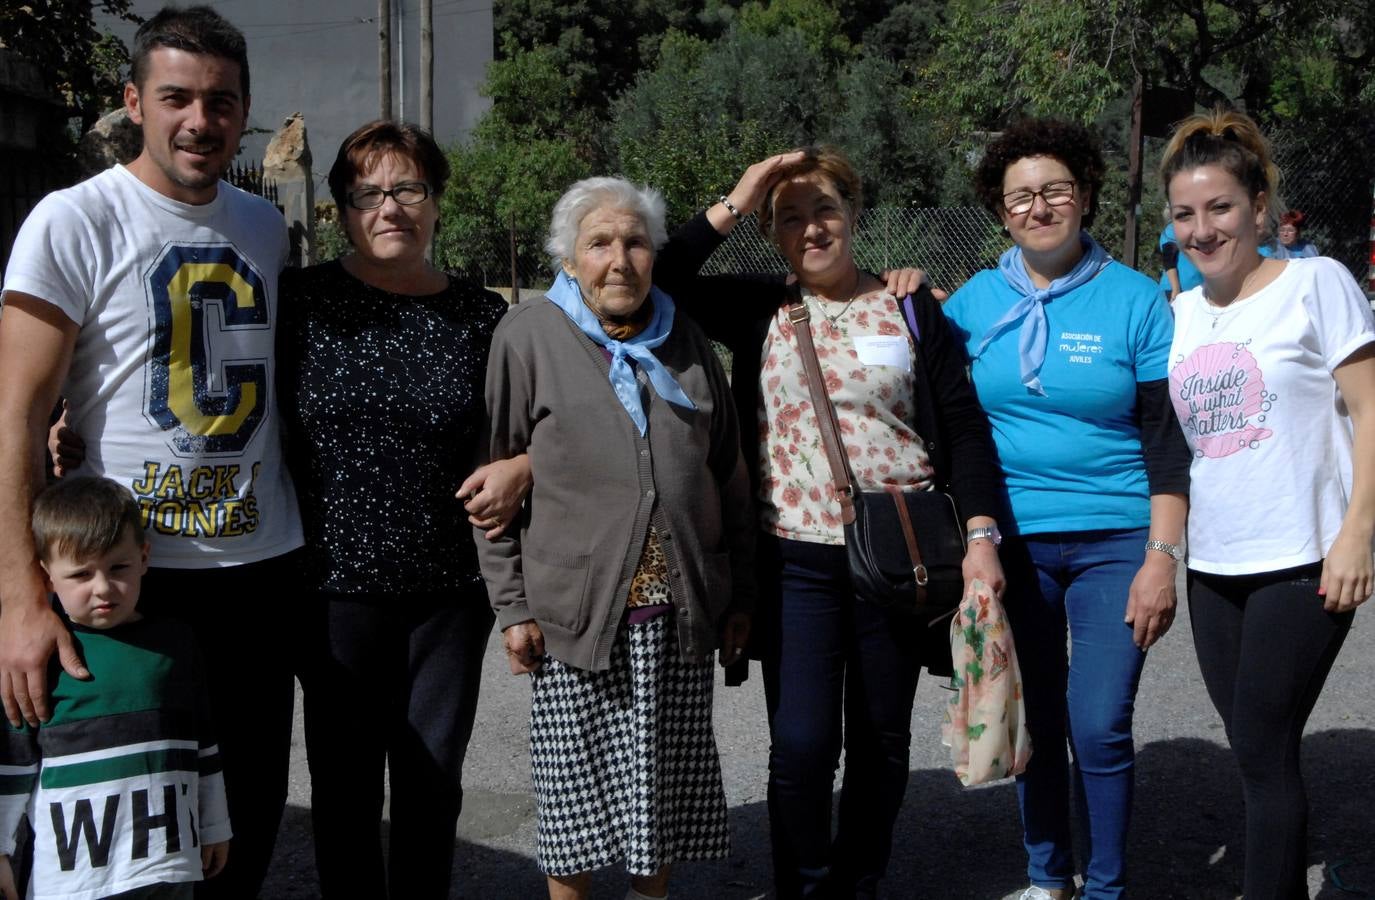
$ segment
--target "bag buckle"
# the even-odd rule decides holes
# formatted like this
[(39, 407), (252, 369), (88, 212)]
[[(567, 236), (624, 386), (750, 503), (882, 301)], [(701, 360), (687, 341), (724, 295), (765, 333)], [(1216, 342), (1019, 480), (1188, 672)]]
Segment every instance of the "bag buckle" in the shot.
[(921, 587), (927, 586), (929, 579), (927, 568), (923, 565), (918, 564), (913, 570), (917, 585)]
[(809, 321), (810, 315), (808, 308), (804, 303), (798, 303), (788, 308), (790, 322), (795, 325)]

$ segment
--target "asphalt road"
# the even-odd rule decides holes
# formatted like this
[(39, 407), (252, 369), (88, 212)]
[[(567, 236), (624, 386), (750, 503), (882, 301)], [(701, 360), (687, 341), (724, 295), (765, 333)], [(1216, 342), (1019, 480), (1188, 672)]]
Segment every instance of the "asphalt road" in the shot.
[[(1243, 813), (1240, 783), (1219, 722), (1205, 694), (1194, 657), (1187, 615), (1181, 615), (1173, 631), (1151, 652), (1137, 701), (1136, 733), (1138, 756), (1135, 810), (1129, 855), (1132, 898), (1231, 899), (1240, 896)], [(938, 734), (946, 692), (929, 676), (919, 687), (913, 718), (912, 768), (884, 897), (1001, 899), (1026, 885), (1013, 786), (1010, 781), (964, 790), (952, 773)], [(1375, 636), (1367, 613), (1359, 616), (1310, 721), (1302, 748), (1310, 801), (1309, 896), (1331, 900), (1375, 895), (1375, 691)], [(526, 745), (528, 681), (508, 674), (495, 634), (485, 667), (482, 697), (465, 773), (465, 804), (457, 841), (453, 896), (465, 898), (536, 898), (544, 895), (543, 879), (533, 863), (534, 823)], [(733, 854), (727, 861), (683, 865), (674, 875), (673, 897), (731, 900), (769, 896), (770, 880), (765, 793), (767, 740), (762, 689), (756, 670), (745, 687), (716, 690), (716, 727), (731, 815)], [(298, 704), (290, 802), (265, 898), (318, 897), (310, 842), (309, 787)], [(609, 870), (596, 875), (594, 896), (619, 900), (626, 893), (623, 873)]]

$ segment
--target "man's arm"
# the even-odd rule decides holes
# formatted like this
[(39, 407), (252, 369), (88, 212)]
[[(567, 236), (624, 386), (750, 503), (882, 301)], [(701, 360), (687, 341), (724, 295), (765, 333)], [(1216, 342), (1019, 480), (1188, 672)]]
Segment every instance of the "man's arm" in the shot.
[(54, 305), (23, 293), (7, 292), (0, 315), (0, 534), (6, 538), (0, 542), (0, 696), (7, 718), (17, 726), (22, 718), (35, 726), (50, 715), (47, 691), (47, 663), (55, 648), (67, 673), (78, 678), (89, 678), (66, 628), (51, 608), (31, 537), (30, 520), (33, 498), (43, 482), (43, 459), (49, 418), (69, 366), (79, 327)]

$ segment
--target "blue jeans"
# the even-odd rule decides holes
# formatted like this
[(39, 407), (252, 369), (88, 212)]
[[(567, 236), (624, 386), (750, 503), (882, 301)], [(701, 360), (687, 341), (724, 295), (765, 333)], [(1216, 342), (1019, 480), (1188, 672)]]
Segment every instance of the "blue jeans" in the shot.
[[(762, 661), (771, 736), (768, 797), (777, 897), (872, 897), (889, 859), (893, 826), (904, 797), (909, 768), (910, 722), (920, 663), (910, 624), (854, 597), (844, 547), (778, 540), (781, 562), (781, 595), (776, 608), (764, 612), (762, 625), (774, 638)], [(832, 788), (844, 734), (846, 760), (836, 833), (832, 840)]]
[(1039, 534), (1005, 541), (1002, 556), (1008, 582), (1006, 602), (1023, 676), (1026, 714), (1034, 751), (1026, 772), (1017, 779), (1030, 883), (1047, 889), (1072, 887), (1074, 874), (1069, 805), (1071, 767), (1065, 753), (1067, 739), (1072, 748), (1076, 800), (1087, 834), (1084, 898), (1120, 897), (1124, 887), (1124, 860), (1134, 781), (1133, 708), (1145, 656), (1133, 643), (1133, 629), (1124, 622), (1130, 584), (1144, 561), (1147, 529)]

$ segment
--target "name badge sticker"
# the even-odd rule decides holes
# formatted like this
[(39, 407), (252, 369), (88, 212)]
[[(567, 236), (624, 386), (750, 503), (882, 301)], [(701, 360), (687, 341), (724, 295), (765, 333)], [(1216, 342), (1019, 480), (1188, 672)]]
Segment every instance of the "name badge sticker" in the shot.
[(882, 335), (880, 336), (857, 336), (852, 339), (857, 358), (863, 364), (869, 366), (888, 366), (910, 371), (911, 358), (906, 337), (901, 335)]

